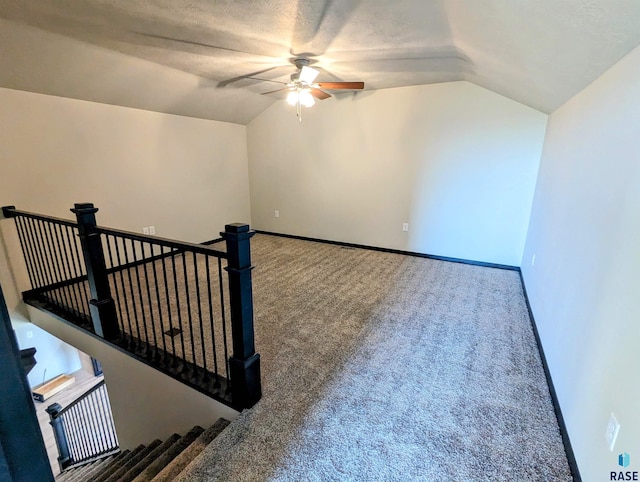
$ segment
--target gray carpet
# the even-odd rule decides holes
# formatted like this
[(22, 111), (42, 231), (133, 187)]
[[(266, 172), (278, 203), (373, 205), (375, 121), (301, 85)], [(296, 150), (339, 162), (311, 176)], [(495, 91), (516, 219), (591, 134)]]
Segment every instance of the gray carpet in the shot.
[(262, 357), (264, 398), (252, 409), (244, 412), (194, 460), (181, 480), (187, 481), (343, 480), (372, 480), (541, 481), (572, 480), (523, 297), (518, 273), (514, 272), (259, 235), (253, 241), (256, 346)]

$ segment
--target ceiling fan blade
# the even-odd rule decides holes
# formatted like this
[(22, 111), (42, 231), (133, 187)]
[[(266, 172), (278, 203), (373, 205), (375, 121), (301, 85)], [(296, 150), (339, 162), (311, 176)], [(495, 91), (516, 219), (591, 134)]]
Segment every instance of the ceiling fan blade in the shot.
[(312, 83), (319, 73), (319, 71), (313, 68), (309, 67), (305, 65), (301, 69), (299, 76), (299, 80), (308, 84)]
[(265, 82), (269, 82), (276, 83), (284, 85), (288, 85), (290, 84), (286, 82), (269, 79), (261, 78), (259, 77), (247, 76), (243, 78), (261, 81)]
[(207, 31), (202, 34), (209, 39), (214, 34), (214, 38), (220, 39), (221, 44), (223, 39), (225, 39), (226, 46), (213, 41), (209, 42), (205, 41), (191, 40), (187, 38), (175, 36), (157, 34), (150, 32), (131, 30), (129, 32), (135, 35), (140, 39), (148, 39), (143, 43), (152, 46), (168, 49), (173, 48), (190, 53), (206, 53), (207, 51), (216, 50), (255, 57), (257, 56), (269, 58), (273, 61), (282, 61), (284, 52), (286, 52), (281, 44), (275, 44), (261, 40), (257, 48), (253, 48), (245, 50), (244, 46), (247, 44), (247, 38), (234, 35), (226, 32), (224, 33)]
[(342, 89), (355, 90), (359, 90), (364, 88), (364, 82), (321, 82), (316, 84), (320, 88), (332, 90)]
[(246, 52), (242, 50), (211, 44), (174, 37), (167, 36), (144, 32), (132, 31), (132, 33), (145, 37), (162, 41), (168, 41), (177, 44), (188, 45), (198, 47), (203, 47), (209, 49), (213, 49), (249, 55), (258, 55), (263, 56), (265, 55), (251, 52)]
[(232, 83), (245, 79), (265, 80), (267, 79), (260, 79), (254, 76), (271, 71), (280, 67), (281, 66), (273, 66), (262, 70), (239, 76), (221, 81), (216, 86), (220, 88), (223, 88)]
[(310, 91), (311, 95), (316, 98), (320, 100), (323, 100), (331, 97), (331, 95), (319, 89), (315, 88), (311, 88)]
[(275, 93), (287, 90), (289, 90), (289, 87), (284, 87), (286, 88), (283, 88), (271, 91), (261, 93), (261, 95), (266, 95)]

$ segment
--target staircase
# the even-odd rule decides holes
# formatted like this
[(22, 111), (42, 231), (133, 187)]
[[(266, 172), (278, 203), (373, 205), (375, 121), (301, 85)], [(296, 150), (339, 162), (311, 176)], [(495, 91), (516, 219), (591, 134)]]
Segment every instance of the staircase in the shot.
[(77, 467), (72, 468), (62, 472), (55, 480), (59, 482), (168, 482), (178, 478), (180, 474), (189, 464), (230, 422), (221, 418), (206, 430), (200, 427), (196, 426), (183, 436), (174, 434), (164, 441), (155, 440), (147, 445), (141, 445), (132, 450), (125, 450), (117, 454)]

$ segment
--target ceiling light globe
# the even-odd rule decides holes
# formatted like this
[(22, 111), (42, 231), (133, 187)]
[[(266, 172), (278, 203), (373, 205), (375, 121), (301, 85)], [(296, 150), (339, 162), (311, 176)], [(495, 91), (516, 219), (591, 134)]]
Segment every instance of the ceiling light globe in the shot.
[(300, 104), (304, 106), (305, 107), (310, 107), (314, 105), (315, 101), (309, 89), (305, 89), (300, 91), (299, 96)]
[(297, 90), (291, 90), (288, 94), (286, 100), (288, 104), (294, 106), (297, 104), (298, 100), (298, 94)]

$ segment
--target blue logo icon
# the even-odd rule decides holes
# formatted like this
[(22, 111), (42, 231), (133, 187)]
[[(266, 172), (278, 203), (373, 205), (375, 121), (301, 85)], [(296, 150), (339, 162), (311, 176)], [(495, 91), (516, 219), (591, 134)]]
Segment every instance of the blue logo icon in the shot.
[(629, 466), (630, 464), (630, 458), (629, 454), (625, 452), (625, 453), (620, 454), (618, 458), (618, 463), (621, 467), (625, 468)]

